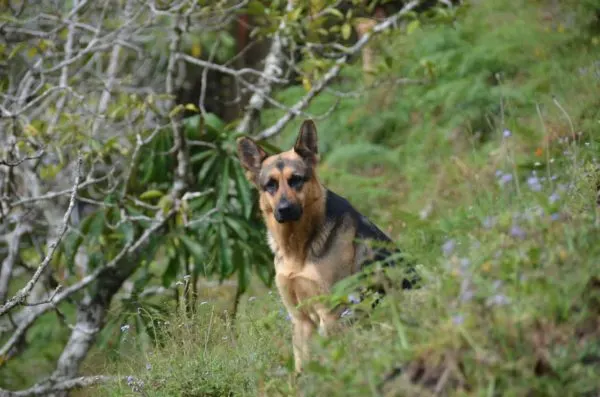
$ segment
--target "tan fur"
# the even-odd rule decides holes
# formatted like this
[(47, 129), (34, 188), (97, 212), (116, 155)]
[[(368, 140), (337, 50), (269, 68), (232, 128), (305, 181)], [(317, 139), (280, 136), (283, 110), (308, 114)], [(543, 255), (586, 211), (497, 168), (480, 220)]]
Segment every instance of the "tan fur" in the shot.
[[(260, 206), (268, 231), (268, 241), (274, 256), (275, 282), (283, 302), (291, 316), (293, 327), (293, 343), (296, 371), (301, 371), (303, 365), (309, 357), (308, 343), (312, 335), (318, 329), (322, 335), (331, 335), (338, 327), (338, 320), (341, 309), (332, 310), (323, 303), (306, 301), (318, 296), (330, 293), (332, 287), (335, 283), (359, 270), (361, 261), (370, 256), (370, 250), (364, 245), (355, 243), (356, 227), (350, 217), (343, 219), (339, 224), (327, 223), (325, 218), (326, 190), (317, 178), (313, 167), (312, 178), (305, 183), (300, 191), (293, 190), (285, 183), (294, 170), (287, 166), (281, 170), (270, 166), (283, 159), (296, 160), (302, 159), (294, 149), (263, 159), (260, 169), (271, 169), (269, 177), (279, 181), (279, 187), (276, 195), (261, 191)], [(274, 211), (282, 195), (291, 201), (302, 204), (303, 214), (299, 220), (293, 222), (279, 223), (274, 216)], [(249, 172), (248, 179), (256, 184), (257, 179), (256, 170)], [(254, 167), (245, 163), (243, 152), (240, 148), (240, 157), (246, 169)], [(330, 237), (330, 242), (325, 255), (322, 254), (323, 245)]]

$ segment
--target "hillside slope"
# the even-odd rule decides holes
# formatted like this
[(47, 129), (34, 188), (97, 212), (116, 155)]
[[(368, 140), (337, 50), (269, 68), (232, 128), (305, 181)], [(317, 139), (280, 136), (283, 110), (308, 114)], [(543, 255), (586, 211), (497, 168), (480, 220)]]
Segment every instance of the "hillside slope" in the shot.
[[(153, 351), (124, 350), (116, 361), (107, 364), (111, 372), (130, 377), (130, 381), (96, 390), (98, 394), (116, 396), (136, 395), (141, 388), (148, 396), (294, 395), (297, 390), (313, 396), (472, 395), (501, 396), (596, 396), (600, 391), (600, 211), (597, 199), (600, 182), (600, 37), (592, 11), (598, 2), (502, 1), (474, 2), (454, 19), (431, 22), (380, 39), (382, 66), (376, 77), (386, 82), (342, 103), (331, 117), (318, 123), (323, 161), (319, 169), (325, 184), (346, 197), (395, 238), (402, 250), (416, 262), (425, 282), (421, 290), (410, 292), (393, 291), (383, 304), (336, 339), (315, 339), (316, 358), (297, 382), (291, 380), (290, 326), (275, 290), (267, 292), (258, 282), (243, 300), (235, 325), (221, 315), (219, 297), (207, 298), (193, 317), (177, 313), (158, 322), (168, 337)], [(362, 81), (359, 70), (350, 67), (338, 88), (352, 90)], [(324, 94), (312, 106), (313, 113), (322, 113), (336, 100)], [(276, 141), (286, 148), (295, 137), (298, 121)], [(301, 93), (302, 87), (280, 92), (281, 101), (292, 103)], [(424, 84), (393, 84), (398, 77), (428, 81)], [(280, 114), (273, 110), (264, 114), (265, 120)]]

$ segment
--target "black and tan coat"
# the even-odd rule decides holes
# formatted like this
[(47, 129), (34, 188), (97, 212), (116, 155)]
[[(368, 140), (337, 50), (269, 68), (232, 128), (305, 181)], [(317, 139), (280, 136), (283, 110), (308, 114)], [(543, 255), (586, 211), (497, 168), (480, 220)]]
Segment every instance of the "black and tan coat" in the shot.
[[(303, 123), (296, 143), (292, 149), (270, 157), (250, 138), (241, 138), (238, 142), (238, 154), (248, 178), (260, 191), (260, 206), (268, 231), (268, 241), (274, 255), (277, 288), (292, 319), (293, 327), (293, 341), (296, 371), (300, 371), (308, 355), (308, 340), (318, 328), (324, 336), (332, 333), (337, 327), (341, 308), (331, 309), (323, 303), (303, 304), (301, 308), (296, 307), (310, 298), (329, 293), (335, 283), (362, 270), (365, 265), (390, 255), (386, 249), (373, 249), (370, 241), (391, 243), (390, 238), (364, 216), (354, 209), (350, 203), (321, 184), (316, 173), (318, 158), (317, 134), (315, 125), (310, 119)], [(410, 286), (405, 280), (404, 287)]]

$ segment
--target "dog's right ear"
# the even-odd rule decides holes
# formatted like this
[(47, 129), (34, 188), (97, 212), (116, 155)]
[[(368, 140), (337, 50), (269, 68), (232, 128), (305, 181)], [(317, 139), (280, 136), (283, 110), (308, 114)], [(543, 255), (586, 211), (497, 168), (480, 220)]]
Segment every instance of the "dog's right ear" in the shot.
[(302, 124), (293, 150), (308, 163), (311, 167), (315, 166), (319, 159), (317, 131), (315, 123), (311, 119), (307, 119)]
[(246, 137), (242, 137), (237, 140), (237, 146), (238, 156), (243, 167), (246, 171), (246, 176), (250, 182), (256, 184), (257, 179), (262, 163), (267, 156), (266, 152), (251, 139)]

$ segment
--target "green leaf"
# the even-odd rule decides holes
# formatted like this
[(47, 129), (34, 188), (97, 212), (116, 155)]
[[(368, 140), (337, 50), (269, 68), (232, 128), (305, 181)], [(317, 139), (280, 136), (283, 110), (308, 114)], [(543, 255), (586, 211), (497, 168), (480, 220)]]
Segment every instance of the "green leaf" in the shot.
[(238, 198), (242, 205), (242, 210), (245, 218), (249, 220), (253, 205), (253, 200), (252, 195), (250, 190), (250, 186), (244, 174), (244, 171), (240, 164), (236, 162), (233, 168), (234, 168), (236, 183), (236, 189), (238, 194)]
[(62, 245), (64, 250), (64, 256), (69, 270), (73, 271), (74, 258), (80, 246), (83, 241), (83, 236), (79, 233), (75, 231), (69, 231), (62, 241)]
[(330, 14), (339, 18), (340, 19), (344, 19), (344, 15), (336, 8), (332, 7), (328, 7), (325, 11), (326, 14)]
[(222, 223), (219, 228), (219, 232), (220, 268), (220, 279), (222, 280), (230, 275), (234, 270), (234, 266), (232, 260), (232, 256), (231, 249), (229, 245), (229, 238), (226, 227), (224, 223)]
[(219, 157), (216, 152), (211, 152), (212, 156), (208, 157), (202, 166), (198, 173), (198, 183), (205, 186), (210, 184), (211, 177), (215, 178), (214, 177), (214, 173), (211, 172)]
[(204, 260), (205, 256), (205, 249), (195, 240), (186, 235), (180, 235), (179, 237), (187, 249), (193, 256), (196, 264), (200, 263)]
[(99, 210), (95, 213), (87, 217), (82, 223), (81, 232), (89, 242), (95, 241), (102, 234), (104, 230), (105, 222), (104, 216), (104, 212)]
[(179, 268), (179, 255), (175, 255), (175, 256), (171, 258), (166, 269), (165, 270), (162, 275), (162, 283), (163, 287), (169, 287), (175, 279), (177, 277), (177, 273)]
[(222, 172), (219, 178), (221, 184), (217, 201), (216, 208), (223, 209), (226, 202), (228, 196), (230, 179), (229, 174), (230, 162), (232, 161), (228, 158), (223, 159), (223, 167)]
[(201, 152), (194, 155), (190, 157), (190, 162), (193, 164), (200, 162), (200, 163), (212, 155), (213, 156), (217, 154), (212, 150), (207, 150), (202, 152)]
[(155, 190), (148, 190), (140, 195), (140, 199), (145, 200), (147, 200), (161, 197), (165, 194), (162, 191), (154, 189)]
[(216, 133), (220, 133), (223, 132), (225, 124), (218, 116), (212, 113), (207, 113), (204, 117), (204, 122), (206, 127)]
[(406, 30), (407, 35), (409, 35), (413, 33), (420, 27), (420, 21), (417, 19), (416, 19), (412, 21), (407, 25)]
[(131, 243), (133, 241), (135, 232), (134, 227), (131, 222), (126, 222), (119, 225), (119, 226), (118, 230), (122, 232), (123, 234), (125, 244)]
[(265, 14), (265, 8), (261, 1), (256, 0), (250, 2), (247, 7), (247, 12), (248, 14), (253, 16), (257, 16)]
[(265, 140), (259, 142), (259, 143), (262, 149), (266, 151), (268, 155), (270, 155), (282, 152), (282, 149), (270, 143)]
[(189, 103), (185, 105), (185, 109), (188, 110), (196, 112), (200, 112), (199, 111), (198, 107), (194, 104), (193, 103)]
[(233, 232), (237, 234), (240, 239), (244, 241), (248, 240), (249, 235), (246, 229), (248, 229), (248, 225), (244, 221), (244, 219), (238, 220), (233, 216), (229, 215), (224, 217), (225, 223), (230, 227)]

